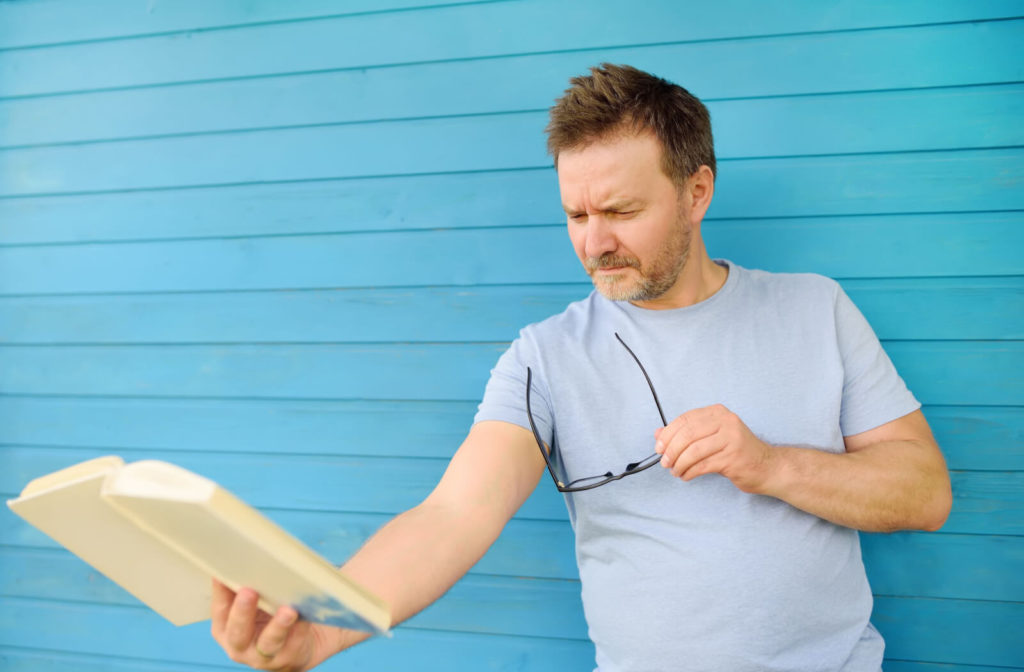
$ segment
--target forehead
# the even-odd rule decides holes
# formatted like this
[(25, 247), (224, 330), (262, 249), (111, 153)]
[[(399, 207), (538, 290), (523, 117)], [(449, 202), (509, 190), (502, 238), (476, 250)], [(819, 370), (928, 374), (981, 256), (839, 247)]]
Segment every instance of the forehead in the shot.
[(672, 184), (661, 168), (662, 151), (660, 144), (652, 133), (622, 134), (598, 140), (584, 146), (560, 152), (558, 158), (558, 172), (559, 186), (564, 204), (597, 206), (607, 201), (628, 198), (647, 198), (659, 193)]

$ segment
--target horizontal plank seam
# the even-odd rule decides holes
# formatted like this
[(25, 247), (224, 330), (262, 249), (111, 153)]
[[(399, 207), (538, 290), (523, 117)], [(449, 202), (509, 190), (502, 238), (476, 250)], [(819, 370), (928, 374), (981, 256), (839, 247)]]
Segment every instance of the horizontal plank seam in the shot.
[(190, 661), (169, 661), (165, 658), (157, 659), (141, 658), (108, 653), (99, 654), (74, 650), (47, 648), (43, 649), (9, 644), (0, 644), (0, 652), (4, 651), (21, 652), (29, 656), (39, 656), (47, 659), (52, 658), (81, 660), (112, 661), (116, 662), (120, 661), (138, 664), (151, 664), (157, 669), (166, 667), (181, 669), (181, 664), (187, 665), (188, 669), (215, 670), (238, 672), (238, 665), (224, 666), (201, 663)]
[[(1014, 16), (1000, 18), (878, 26), (844, 29), (789, 32), (670, 41), (592, 46), (564, 49), (554, 49), (463, 57), (417, 60), (378, 64), (357, 64), (341, 67), (239, 76), (173, 81), (76, 90), (65, 90), (7, 96), (0, 96), (0, 101), (128, 90), (135, 89), (212, 83), (262, 78), (335, 73), (356, 70), (360, 71), (389, 68), (504, 59), (537, 56), (593, 52), (606, 52), (629, 49), (697, 44), (760, 40), (884, 31), (915, 29), (959, 25), (970, 25), (1016, 21), (1024, 17)], [(10, 48), (21, 50), (58, 47), (62, 45), (47, 45), (36, 47), (24, 47)], [(145, 37), (130, 36), (116, 39), (150, 39)], [(198, 32), (194, 30), (184, 30), (180, 33)], [(508, 0), (491, 0), (497, 3)]]
[[(481, 288), (546, 287), (547, 283), (472, 283), (463, 285), (454, 284), (394, 285), (291, 287), (241, 288), (237, 289), (223, 288), (200, 290), (159, 290), (137, 291), (0, 293), (0, 302), (7, 299), (16, 300), (28, 298), (52, 298), (142, 296), (274, 293), (297, 292), (357, 292), (374, 291), (387, 292), (391, 291), (445, 289), (460, 290)], [(837, 281), (843, 283), (866, 281), (906, 281), (972, 279), (987, 279), (994, 280), (1020, 278), (1017, 274), (1001, 275), (957, 276), (862, 276), (856, 277), (832, 276)], [(590, 283), (551, 283), (552, 286), (562, 287), (577, 286), (585, 289)]]
[(1024, 671), (1023, 667), (995, 665), (988, 664), (984, 665), (978, 665), (967, 663), (951, 662), (948, 660), (934, 660), (895, 658), (884, 657), (884, 662), (889, 663), (905, 663), (929, 665), (937, 665), (949, 672), (970, 672), (973, 670), (980, 670), (984, 672), (989, 672), (992, 670), (1003, 670), (1010, 672)]
[[(324, 122), (319, 122), (175, 132), (105, 138), (94, 138), (8, 145), (0, 145), (0, 152), (32, 149), (113, 144), (198, 137), (237, 135), (252, 133), (334, 128), (383, 124), (405, 124), (423, 121), (464, 120), (501, 116), (517, 116), (547, 113), (549, 108), (525, 108), (494, 111), (411, 116), (405, 117), (384, 117)], [(935, 86), (840, 90), (825, 92), (714, 98), (703, 98), (704, 103), (767, 100), (825, 98), (848, 95), (861, 96), (876, 95), (880, 93), (923, 92), (986, 88), (1002, 88), (1022, 85), (1022, 80)]]
[(49, 393), (28, 393), (4, 391), (0, 391), (0, 400), (7, 398), (46, 399), (83, 399), (102, 400), (106, 399), (115, 400), (148, 399), (159, 400), (176, 399), (214, 401), (251, 401), (260, 403), (267, 402), (330, 402), (376, 403), (380, 402), (393, 403), (426, 404), (432, 405), (437, 404), (451, 403), (465, 404), (470, 403), (475, 404), (479, 403), (479, 398), (460, 399), (372, 398), (320, 398), (312, 397), (297, 399), (286, 397), (238, 397), (196, 396), (170, 397), (160, 396), (150, 397), (135, 395), (92, 395)]
[[(524, 582), (535, 582), (555, 585), (574, 584), (578, 585), (580, 581), (578, 577), (538, 576), (519, 573), (508, 573), (482, 572), (471, 568), (465, 576), (471, 576), (478, 579), (499, 579), (503, 580), (512, 579), (518, 583), (520, 579)], [(11, 551), (17, 554), (38, 554), (56, 557), (77, 557), (67, 549), (60, 547), (45, 547), (0, 543), (0, 551)], [(106, 602), (100, 602), (93, 600), (85, 600), (89, 602), (95, 602), (101, 604), (109, 604)], [(108, 603), (112, 604), (122, 604), (120, 603)], [(19, 595), (10, 595), (14, 597)]]
[[(229, 457), (251, 455), (272, 456), (282, 458), (288, 461), (321, 460), (325, 458), (332, 458), (340, 460), (350, 460), (420, 462), (432, 462), (442, 466), (450, 460), (450, 456), (437, 456), (352, 453), (324, 452), (302, 452), (260, 451), (246, 448), (237, 451), (221, 450), (210, 450), (166, 447), (160, 448), (140, 447), (127, 445), (113, 446), (100, 446), (57, 444), (10, 443), (0, 443), (0, 451), (20, 450), (25, 448), (51, 450), (87, 452), (108, 451), (128, 451), (134, 453), (163, 453), (172, 452), (178, 455), (191, 455)], [(457, 448), (453, 444), (452, 453)]]
[[(397, 340), (284, 340), (183, 340), (173, 341), (117, 340), (112, 339), (104, 341), (74, 341), (70, 340), (52, 341), (0, 341), (0, 348), (28, 348), (59, 350), (65, 348), (117, 349), (122, 348), (145, 349), (174, 348), (291, 348), (295, 347), (314, 348), (411, 347), (415, 348), (440, 346), (445, 347), (480, 346), (507, 347), (511, 341), (499, 340), (441, 340), (419, 341)], [(994, 337), (980, 338), (973, 337), (955, 338), (880, 338), (882, 345), (911, 343), (918, 344), (989, 344), (1008, 346), (1024, 343), (1024, 338), (1007, 336), (1003, 338)]]
[[(76, 401), (81, 400), (93, 401), (116, 400), (138, 400), (144, 403), (150, 399), (135, 396), (115, 395), (94, 395), (22, 393), (0, 392), (0, 405), (6, 400)], [(345, 403), (361, 403), (374, 405), (396, 403), (414, 405), (443, 405), (447, 404), (472, 405), (479, 403), (479, 399), (465, 400), (440, 400), (409, 399), (399, 400), (375, 399), (358, 402), (351, 400), (332, 400), (326, 400), (329, 404), (341, 401)], [(1024, 405), (959, 404), (930, 403), (923, 406), (923, 410), (934, 409), (962, 409), (967, 411), (992, 410), (998, 411), (1018, 409), (1024, 409)], [(281, 400), (271, 400), (272, 403), (297, 401), (301, 403), (307, 401), (314, 403), (324, 403), (324, 400), (298, 400), (285, 399)], [(205, 400), (215, 402), (224, 401), (233, 402), (233, 399), (213, 397)], [(265, 400), (252, 400), (257, 404), (262, 404)]]
[(438, 3), (427, 5), (407, 7), (398, 7), (302, 17), (295, 17), (243, 23), (206, 26), (120, 35), (97, 38), (87, 38), (55, 42), (20, 45), (8, 47), (0, 47), (0, 54), (5, 52), (39, 50), (60, 47), (87, 45), (101, 43), (149, 39), (254, 28), (276, 25), (317, 22), (357, 17), (423, 11), (507, 2), (511, 0), (472, 0), (462, 2)]
[(0, 397), (7, 396), (36, 397), (58, 397), (92, 399), (102, 398), (107, 399), (141, 399), (164, 400), (205, 401), (216, 400), (237, 401), (272, 402), (276, 401), (293, 402), (406, 402), (442, 403), (446, 402), (479, 403), (479, 398), (448, 398), (436, 399), (348, 397), (288, 397), (254, 396), (154, 395), (70, 395), (58, 393), (44, 393), (36, 394), (4, 390), (0, 392)]
[[(384, 523), (407, 510), (403, 508), (398, 510), (360, 510), (323, 508), (319, 509), (305, 508), (288, 508), (259, 506), (255, 508), (261, 511), (289, 513), (303, 513), (337, 515), (379, 516), (385, 518)], [(517, 523), (570, 524), (566, 516), (544, 518), (517, 514), (511, 519)], [(15, 499), (21, 495), (18, 493), (0, 493), (0, 499)], [(980, 533), (978, 536), (989, 536)], [(1015, 536), (1013, 535), (1000, 535), (1004, 536)]]
[[(403, 403), (469, 403), (478, 404), (481, 399), (477, 396), (470, 398), (434, 398), (426, 399), (387, 397), (376, 398), (368, 397), (293, 397), (182, 395), (96, 394), (70, 394), (58, 392), (37, 393), (9, 390), (0, 390), (0, 398), (11, 397), (25, 398), (97, 399), (151, 400), (162, 401), (221, 401), (236, 402), (240, 401), (263, 402), (352, 402), (373, 403), (380, 402)], [(1022, 408), (1022, 404), (965, 404), (945, 404), (941, 406), (956, 408), (990, 408), (995, 409)]]
[[(120, 609), (131, 610), (136, 612), (150, 611), (149, 607), (142, 604), (135, 605), (131, 604), (100, 602), (95, 600), (76, 600), (64, 598), (30, 597), (11, 595), (4, 595), (5, 600), (15, 601), (30, 604), (54, 604), (87, 605), (116, 610)], [(982, 600), (970, 598), (945, 598), (921, 596), (891, 596), (875, 595), (875, 599), (896, 600), (903, 601), (908, 600), (947, 603), (972, 603), (980, 606), (993, 604), (1008, 605), (1019, 605), (1024, 607), (1024, 602), (1019, 601), (987, 600)], [(407, 623), (398, 627), (446, 632), (464, 632), (478, 634), (472, 631), (452, 630), (445, 629), (410, 627)], [(507, 636), (511, 633), (478, 633)], [(8, 612), (12, 605), (8, 602)]]
[[(381, 347), (389, 349), (398, 347), (431, 348), (451, 348), (468, 346), (495, 347), (507, 347), (512, 341), (502, 339), (492, 340), (481, 339), (477, 340), (387, 340), (304, 341), (300, 340), (278, 341), (161, 341), (124, 342), (94, 341), (78, 342), (70, 341), (37, 343), (33, 342), (0, 342), (0, 348), (55, 348), (74, 347), (104, 349), (119, 348), (155, 348), (256, 347), (348, 348)], [(996, 344), (1000, 346), (1024, 344), (1024, 339), (1020, 338), (884, 338), (878, 339), (884, 344), (892, 343), (939, 344)]]
[[(356, 235), (386, 236), (396, 234), (457, 234), (465, 232), (498, 232), (537, 229), (562, 231), (566, 224), (559, 222), (507, 224), (491, 226), (478, 225), (456, 226), (430, 226), (378, 229), (351, 229), (331, 231), (294, 231), (267, 233), (175, 236), (140, 238), (102, 238), (82, 240), (61, 240), (0, 243), (0, 251), (6, 249), (89, 246), (94, 245), (128, 245), (188, 242), (201, 242), (347, 236)], [(790, 223), (797, 225), (807, 222), (819, 223), (823, 221), (870, 220), (909, 218), (940, 217), (951, 215), (966, 216), (1011, 214), (1024, 213), (1022, 209), (996, 209), (992, 210), (978, 210), (887, 213), (786, 215), (750, 217), (707, 217), (702, 221), (716, 226), (749, 225), (761, 226), (767, 224)], [(1003, 274), (995, 276), (988, 275), (968, 276), (940, 276), (945, 277), (1007, 277)], [(528, 284), (547, 284), (543, 283), (523, 283)]]

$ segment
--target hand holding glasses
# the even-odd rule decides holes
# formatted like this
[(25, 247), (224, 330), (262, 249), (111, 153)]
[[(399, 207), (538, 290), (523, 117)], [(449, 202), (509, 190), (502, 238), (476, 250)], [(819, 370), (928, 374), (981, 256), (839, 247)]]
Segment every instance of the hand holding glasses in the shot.
[[(581, 478), (566, 483), (556, 475), (555, 467), (536, 426), (531, 409), (531, 393), (532, 371), (527, 367), (526, 405), (529, 422), (534, 435), (549, 472), (556, 485), (557, 489), (562, 492), (577, 492), (595, 488), (645, 470), (660, 462), (661, 454), (653, 453), (640, 461), (627, 464), (624, 470), (616, 474), (610, 471), (600, 475)], [(616, 332), (615, 337), (634, 359), (642, 372), (650, 389), (663, 424), (667, 425), (666, 419), (651, 381), (645, 369), (636, 355)]]

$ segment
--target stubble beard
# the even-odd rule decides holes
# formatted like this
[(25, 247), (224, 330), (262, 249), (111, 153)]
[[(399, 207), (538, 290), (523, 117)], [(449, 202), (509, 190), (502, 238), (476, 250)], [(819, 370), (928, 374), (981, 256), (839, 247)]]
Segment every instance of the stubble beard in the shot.
[[(681, 215), (677, 220), (672, 235), (654, 261), (645, 269), (636, 257), (608, 254), (586, 260), (585, 267), (593, 282), (595, 287), (602, 295), (611, 300), (638, 302), (654, 300), (662, 296), (675, 285), (687, 262), (690, 249), (691, 230)], [(630, 281), (626, 272), (611, 275), (595, 276), (595, 270), (602, 268), (616, 268), (627, 267), (637, 270), (640, 278)]]

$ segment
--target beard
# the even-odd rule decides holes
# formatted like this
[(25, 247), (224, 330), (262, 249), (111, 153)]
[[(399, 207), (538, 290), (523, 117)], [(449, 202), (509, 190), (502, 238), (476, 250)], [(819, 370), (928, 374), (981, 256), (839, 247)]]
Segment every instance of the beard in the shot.
[[(635, 257), (608, 253), (596, 258), (592, 257), (587, 258), (584, 265), (596, 289), (606, 298), (616, 301), (649, 301), (659, 298), (674, 286), (686, 264), (690, 248), (691, 230), (681, 215), (677, 220), (671, 236), (653, 261), (645, 266)], [(594, 272), (600, 268), (632, 268), (639, 274), (639, 278), (631, 281), (626, 272), (611, 275), (595, 276)]]

